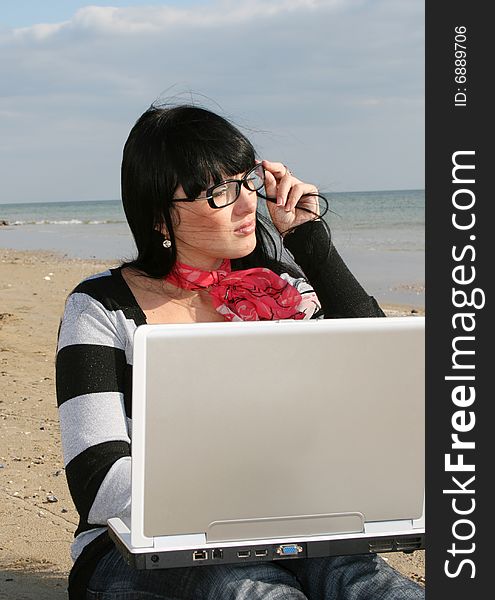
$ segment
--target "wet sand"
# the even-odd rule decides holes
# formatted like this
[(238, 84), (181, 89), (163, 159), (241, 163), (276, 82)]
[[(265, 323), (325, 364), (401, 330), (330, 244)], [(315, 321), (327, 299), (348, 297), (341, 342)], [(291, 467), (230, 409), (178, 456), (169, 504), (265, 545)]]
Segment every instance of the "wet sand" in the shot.
[[(57, 331), (66, 296), (81, 279), (115, 264), (96, 260), (69, 259), (51, 252), (30, 252), (0, 249), (0, 558), (0, 600), (66, 600), (66, 579), (71, 566), (69, 549), (77, 523), (77, 515), (71, 500), (64, 475), (54, 385), (54, 361)], [(391, 564), (416, 581), (424, 583), (424, 551), (408, 555), (400, 553), (383, 555)], [(410, 306), (391, 305), (383, 307), (389, 316), (424, 314), (423, 310)]]

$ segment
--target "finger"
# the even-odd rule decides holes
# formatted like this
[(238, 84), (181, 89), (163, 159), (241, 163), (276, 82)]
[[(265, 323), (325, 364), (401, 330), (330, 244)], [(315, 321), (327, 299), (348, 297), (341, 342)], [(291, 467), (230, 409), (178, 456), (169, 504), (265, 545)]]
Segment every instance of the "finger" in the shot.
[(273, 173), (273, 176), (278, 180), (277, 193), (276, 198), (278, 207), (286, 204), (289, 192), (294, 183), (302, 183), (290, 173), (289, 169), (283, 163), (271, 162), (263, 159), (262, 163), (266, 173)]
[(288, 212), (294, 209), (301, 198), (303, 191), (306, 186), (305, 184), (295, 184), (290, 190), (287, 200), (285, 204), (285, 210)]
[(280, 179), (286, 175), (288, 171), (286, 167), (283, 163), (277, 162), (273, 162), (266, 160), (262, 160), (262, 164), (265, 169), (273, 174), (277, 180)]
[(265, 188), (266, 196), (270, 197), (275, 198), (277, 194), (277, 182), (275, 178), (269, 170), (265, 170)]
[(289, 193), (285, 207), (286, 211), (294, 210), (303, 197), (304, 196), (303, 200), (305, 207), (319, 214), (319, 205), (317, 197), (309, 195), (305, 197), (305, 194), (317, 194), (318, 190), (314, 185), (300, 182), (292, 186)]
[(287, 211), (291, 210), (287, 206), (287, 202), (289, 193), (292, 188), (295, 184), (295, 178), (288, 174), (282, 177), (282, 179), (278, 182), (277, 191), (277, 205), (285, 205), (285, 210)]

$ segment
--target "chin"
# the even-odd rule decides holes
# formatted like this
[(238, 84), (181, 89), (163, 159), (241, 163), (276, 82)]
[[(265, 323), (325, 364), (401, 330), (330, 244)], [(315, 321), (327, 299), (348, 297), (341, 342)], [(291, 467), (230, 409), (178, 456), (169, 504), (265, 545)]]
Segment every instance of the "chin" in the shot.
[(245, 243), (240, 247), (237, 248), (233, 247), (229, 253), (229, 258), (234, 259), (238, 258), (242, 258), (252, 253), (256, 246), (256, 238), (253, 233), (253, 240), (249, 243)]

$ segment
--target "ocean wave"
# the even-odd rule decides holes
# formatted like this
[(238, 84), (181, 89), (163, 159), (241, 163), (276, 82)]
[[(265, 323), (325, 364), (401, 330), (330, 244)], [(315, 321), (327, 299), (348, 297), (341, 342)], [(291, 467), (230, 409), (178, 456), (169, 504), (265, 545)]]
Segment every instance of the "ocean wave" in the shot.
[(9, 226), (37, 225), (97, 225), (114, 224), (125, 223), (125, 220), (114, 220), (110, 219), (98, 220), (63, 219), (52, 220), (48, 219), (44, 219), (40, 220), (18, 220), (9, 222)]
[(80, 219), (59, 220), (55, 220), (43, 219), (45, 220), (37, 221), (34, 223), (37, 225), (43, 225), (47, 224), (58, 225), (68, 225), (83, 224), (83, 221), (79, 220)]
[(343, 223), (350, 229), (368, 229), (377, 230), (384, 229), (382, 230), (397, 229), (406, 229), (408, 230), (417, 228), (420, 229), (424, 229), (425, 225), (424, 220), (411, 220), (395, 221), (368, 221), (348, 223)]

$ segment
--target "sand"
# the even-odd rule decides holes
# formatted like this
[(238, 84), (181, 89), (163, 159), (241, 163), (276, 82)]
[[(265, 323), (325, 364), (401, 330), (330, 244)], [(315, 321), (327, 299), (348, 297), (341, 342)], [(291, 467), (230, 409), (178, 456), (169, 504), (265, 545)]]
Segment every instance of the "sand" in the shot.
[[(61, 600), (67, 598), (66, 581), (71, 565), (69, 549), (77, 523), (77, 515), (70, 497), (63, 468), (54, 381), (54, 361), (57, 331), (66, 296), (82, 278), (112, 266), (112, 262), (72, 259), (48, 252), (26, 252), (0, 249), (0, 559), (0, 600)], [(391, 564), (416, 581), (424, 583), (424, 551), (409, 555), (398, 553), (383, 555)], [(396, 305), (383, 307), (389, 316), (424, 314), (421, 309)]]

